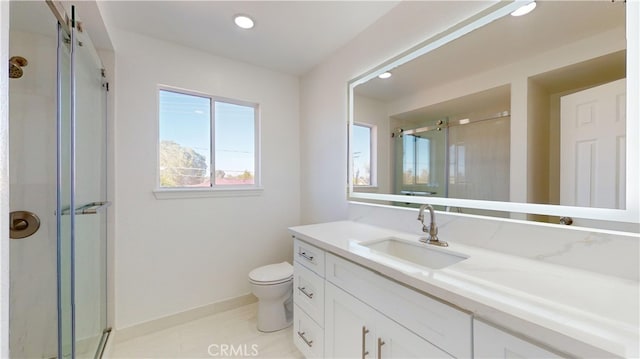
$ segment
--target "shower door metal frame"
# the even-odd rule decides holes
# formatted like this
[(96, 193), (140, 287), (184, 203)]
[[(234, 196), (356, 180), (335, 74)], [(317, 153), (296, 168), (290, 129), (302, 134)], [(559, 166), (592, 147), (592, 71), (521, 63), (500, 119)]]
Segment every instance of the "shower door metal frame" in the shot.
[[(67, 16), (63, 16), (53, 2), (47, 1), (58, 21), (57, 72), (57, 96), (56, 135), (57, 141), (56, 150), (57, 154), (56, 165), (56, 198), (57, 270), (57, 286), (58, 336), (57, 340), (58, 346), (58, 358), (65, 358), (64, 346), (70, 344), (71, 352), (71, 358), (75, 358), (75, 312), (74, 295), (75, 291), (74, 284), (75, 266), (74, 262), (75, 232), (75, 211), (71, 210), (67, 214), (63, 206), (62, 190), (63, 172), (63, 150), (62, 146), (63, 138), (63, 110), (64, 92), (61, 64), (66, 48), (65, 43), (69, 42), (70, 74), (70, 81), (69, 85), (70, 99), (70, 197), (69, 208), (75, 208), (75, 94), (75, 50), (76, 36), (72, 10), (71, 29), (66, 22), (60, 21)], [(70, 306), (71, 342), (63, 343), (63, 333), (64, 329), (63, 322), (65, 314), (62, 301), (64, 295), (63, 290), (64, 285), (62, 276), (63, 256), (62, 249), (64, 245), (62, 234), (62, 215), (70, 215), (70, 259), (69, 264), (71, 277), (69, 290)]]

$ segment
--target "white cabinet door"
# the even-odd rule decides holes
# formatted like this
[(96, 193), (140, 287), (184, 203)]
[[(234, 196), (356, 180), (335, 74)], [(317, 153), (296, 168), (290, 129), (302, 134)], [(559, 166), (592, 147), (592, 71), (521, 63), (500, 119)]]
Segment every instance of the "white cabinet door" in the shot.
[(375, 311), (365, 304), (327, 281), (325, 289), (325, 358), (375, 358), (375, 334), (374, 330), (375, 320)]
[(325, 358), (451, 358), (451, 356), (424, 339), (383, 315), (363, 302), (330, 283), (326, 283), (325, 292), (326, 307), (325, 312)]
[(474, 358), (498, 359), (502, 358), (507, 359), (524, 359), (561, 358), (560, 356), (523, 339), (514, 336), (482, 322), (474, 320)]
[(377, 334), (374, 344), (376, 345), (377, 358), (446, 358), (452, 358), (452, 356), (438, 348), (423, 338), (422, 338), (388, 318), (381, 315), (380, 314), (376, 324)]
[(470, 315), (390, 280), (365, 268), (331, 254), (327, 252), (326, 259), (326, 280), (365, 302), (366, 304), (419, 336), (436, 345), (457, 358), (468, 358), (472, 356), (472, 319)]

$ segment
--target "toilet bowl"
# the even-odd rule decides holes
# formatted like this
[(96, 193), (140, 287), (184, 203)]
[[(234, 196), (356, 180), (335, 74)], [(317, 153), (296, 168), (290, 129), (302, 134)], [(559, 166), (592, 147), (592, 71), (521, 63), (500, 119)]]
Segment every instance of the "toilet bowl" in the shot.
[(252, 292), (258, 299), (258, 315), (257, 326), (259, 331), (266, 332), (271, 332), (286, 328), (292, 324), (293, 319), (292, 308), (293, 266), (287, 262), (268, 265), (254, 269), (249, 274), (249, 280)]

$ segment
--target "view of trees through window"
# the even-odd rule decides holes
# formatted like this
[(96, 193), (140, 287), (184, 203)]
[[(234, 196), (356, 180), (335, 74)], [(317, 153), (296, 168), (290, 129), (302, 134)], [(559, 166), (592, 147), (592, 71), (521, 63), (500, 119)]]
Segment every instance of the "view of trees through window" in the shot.
[(243, 105), (220, 101), (210, 97), (183, 93), (167, 90), (160, 90), (159, 119), (159, 171), (161, 187), (212, 187), (220, 185), (255, 185), (256, 149), (256, 117), (257, 105)]
[(353, 126), (353, 170), (353, 185), (359, 186), (368, 185), (372, 185), (371, 170), (371, 144), (372, 128), (367, 126), (355, 124)]

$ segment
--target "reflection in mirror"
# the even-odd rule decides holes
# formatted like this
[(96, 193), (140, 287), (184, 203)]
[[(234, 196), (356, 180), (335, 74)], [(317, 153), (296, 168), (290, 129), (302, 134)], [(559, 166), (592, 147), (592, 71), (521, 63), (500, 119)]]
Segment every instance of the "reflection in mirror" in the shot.
[[(353, 122), (378, 132), (363, 145), (354, 127), (351, 147), (354, 151), (370, 145), (370, 180), (364, 182), (352, 177), (353, 191), (387, 194), (621, 209), (625, 209), (626, 186), (625, 179), (626, 144), (625, 140), (626, 70), (625, 8), (624, 2), (586, 1), (540, 1), (534, 12), (522, 17), (505, 16), (391, 70), (391, 77), (384, 79), (376, 77), (353, 88)], [(558, 223), (558, 217), (535, 218)], [(491, 215), (509, 216), (508, 212), (492, 211)], [(354, 166), (359, 155), (354, 153)], [(396, 201), (394, 205), (407, 205)]]

